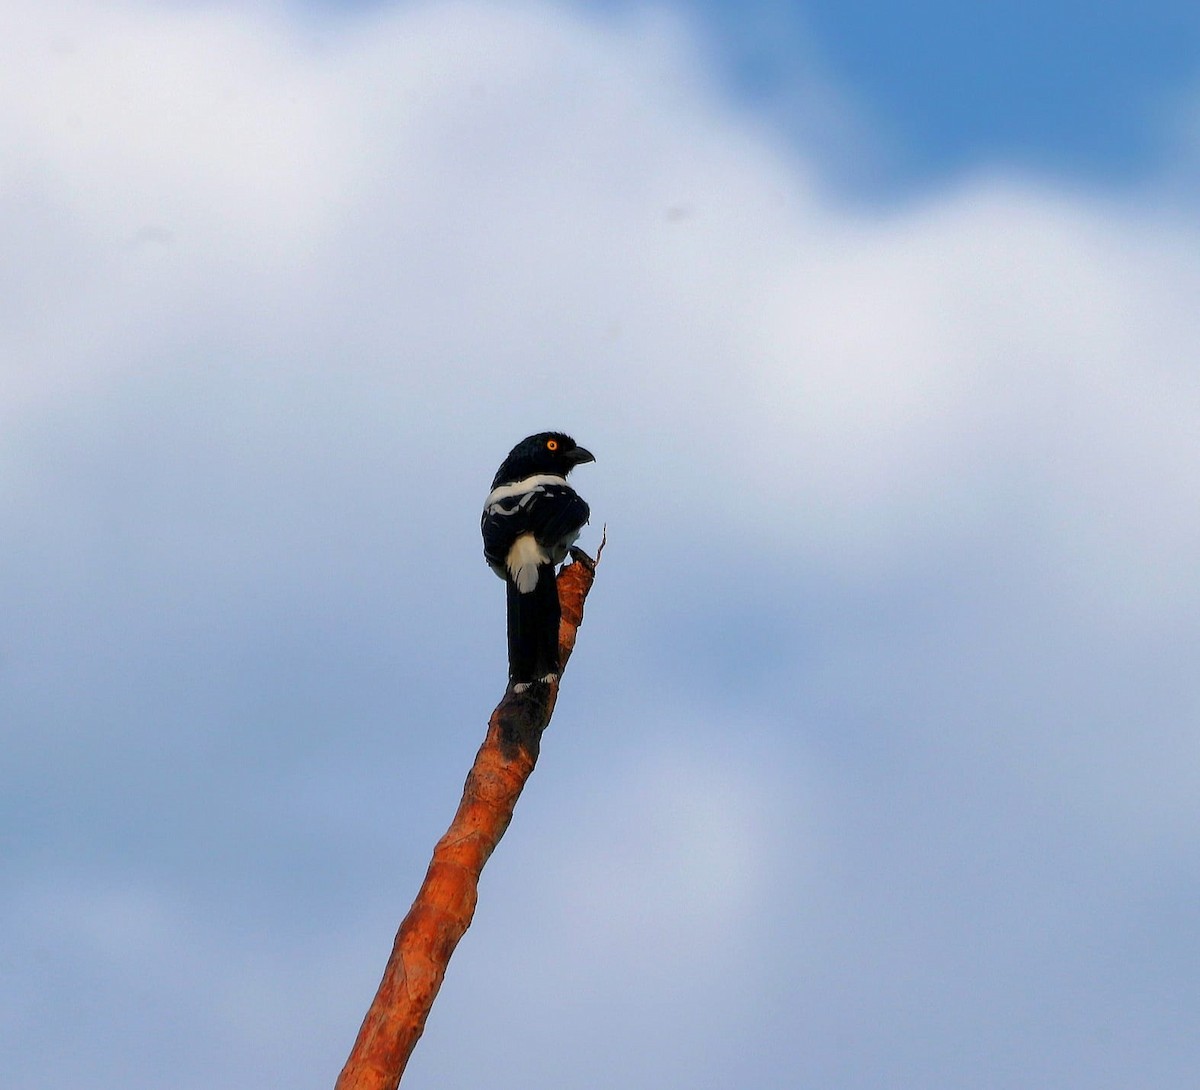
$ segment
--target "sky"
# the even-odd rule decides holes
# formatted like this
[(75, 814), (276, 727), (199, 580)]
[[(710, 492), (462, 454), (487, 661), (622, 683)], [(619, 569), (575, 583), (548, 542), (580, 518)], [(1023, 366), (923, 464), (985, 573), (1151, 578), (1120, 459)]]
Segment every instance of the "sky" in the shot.
[(332, 1086), (504, 685), (503, 592), (482, 560), (477, 516), (497, 463), (528, 432), (566, 429), (598, 456), (575, 477), (594, 514), (580, 545), (610, 540), (538, 767), (482, 880), (480, 902), (405, 1077), (404, 1086), (866, 1089), (1187, 1087), (1197, 1068), (1200, 865), (1200, 416), (1199, 17), (1181, 5), (998, 5), (975, 17), (948, 5), (754, 5), (51, 2), (0, 6), (0, 934), (0, 1084), (18, 1090)]

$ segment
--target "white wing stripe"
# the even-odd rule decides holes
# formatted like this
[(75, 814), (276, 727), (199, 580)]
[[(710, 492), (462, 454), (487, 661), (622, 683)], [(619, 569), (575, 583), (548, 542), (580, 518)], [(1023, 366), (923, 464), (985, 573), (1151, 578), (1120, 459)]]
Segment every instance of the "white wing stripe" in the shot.
[(548, 474), (532, 475), (522, 480), (508, 484), (498, 486), (489, 493), (485, 501), (485, 508), (490, 507), (500, 501), (539, 490), (545, 485), (567, 485), (565, 477)]

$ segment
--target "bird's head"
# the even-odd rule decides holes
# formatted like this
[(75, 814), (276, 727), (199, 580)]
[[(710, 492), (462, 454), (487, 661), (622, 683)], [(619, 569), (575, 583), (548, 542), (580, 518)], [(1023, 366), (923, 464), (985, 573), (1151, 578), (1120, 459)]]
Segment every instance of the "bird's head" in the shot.
[(560, 432), (545, 432), (527, 437), (515, 446), (502, 463), (493, 482), (493, 487), (519, 480), (535, 474), (552, 474), (564, 477), (577, 465), (595, 460), (594, 456), (570, 437)]

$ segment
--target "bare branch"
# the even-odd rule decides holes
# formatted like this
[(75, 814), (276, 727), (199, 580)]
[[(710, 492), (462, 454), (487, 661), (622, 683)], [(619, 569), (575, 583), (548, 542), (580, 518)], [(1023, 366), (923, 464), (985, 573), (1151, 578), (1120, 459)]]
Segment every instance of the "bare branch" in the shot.
[[(559, 686), (558, 682), (534, 685), (520, 694), (508, 691), (490, 717), (487, 734), (466, 781), (461, 802), (449, 829), (437, 844), (425, 878), (413, 904), (399, 928), (383, 977), (348, 1059), (336, 1083), (336, 1090), (395, 1090), (441, 986), (450, 956), (471, 922), (475, 910), (480, 873), (509, 824), (519, 796), (536, 763), (542, 735), (553, 713)], [(579, 549), (570, 550), (574, 563), (565, 566), (556, 579), (562, 614), (560, 630), (560, 678), (572, 651), (606, 537), (599, 546), (595, 562)]]

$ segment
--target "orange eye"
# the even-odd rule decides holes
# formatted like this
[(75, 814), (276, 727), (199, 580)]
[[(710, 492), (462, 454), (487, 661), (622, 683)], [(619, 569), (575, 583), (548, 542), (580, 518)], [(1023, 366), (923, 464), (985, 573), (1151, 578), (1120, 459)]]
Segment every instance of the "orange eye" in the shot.
[(557, 441), (553, 439), (549, 439), (551, 440), (547, 440), (546, 445), (547, 449), (553, 452), (557, 450), (559, 445)]

